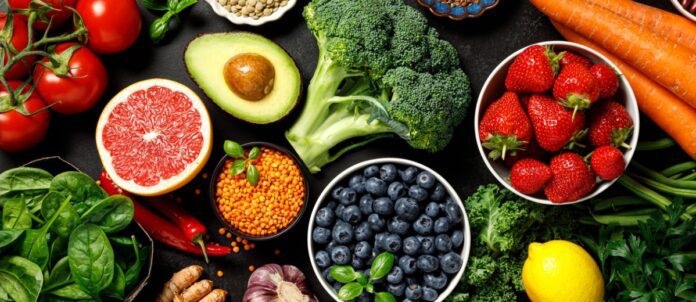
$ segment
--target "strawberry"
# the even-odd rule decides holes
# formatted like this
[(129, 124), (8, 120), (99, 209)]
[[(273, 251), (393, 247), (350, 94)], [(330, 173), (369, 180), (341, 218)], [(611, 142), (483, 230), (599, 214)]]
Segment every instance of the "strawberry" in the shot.
[(539, 146), (535, 139), (532, 139), (527, 146), (528, 147), (524, 150), (517, 151), (515, 155), (507, 156), (505, 160), (505, 166), (511, 167), (518, 161), (522, 159), (529, 158), (540, 160), (546, 159), (548, 155), (548, 152)]
[(612, 146), (605, 145), (594, 150), (591, 155), (590, 162), (592, 170), (603, 180), (612, 180), (618, 178), (624, 172), (625, 166), (625, 160), (621, 151)]
[(551, 48), (538, 45), (534, 45), (527, 48), (518, 56), (514, 60), (509, 68), (505, 82), (505, 86), (509, 90), (517, 93), (528, 92), (540, 93), (549, 90), (553, 85), (554, 80), (559, 68), (558, 61), (561, 57), (554, 53)]
[(561, 67), (564, 67), (572, 63), (578, 63), (585, 66), (589, 69), (592, 65), (592, 63), (588, 58), (581, 56), (569, 51), (563, 51), (565, 52), (561, 52), (562, 56), (561, 60), (560, 58), (560, 63)]
[(494, 160), (500, 157), (505, 158), (507, 152), (514, 156), (518, 150), (523, 150), (527, 145), (533, 136), (533, 132), (531, 124), (520, 103), (516, 94), (511, 92), (507, 92), (498, 100), (492, 103), (486, 111), (479, 125), (479, 129), (480, 139), (484, 147), (490, 150), (489, 157)]
[(519, 94), (519, 99), (522, 106), (525, 111), (529, 108), (528, 107), (529, 100), (531, 97), (531, 95), (529, 94), (521, 94), (520, 96)]
[(594, 64), (590, 69), (591, 73), (597, 81), (599, 86), (600, 94), (600, 98), (608, 98), (614, 96), (618, 90), (619, 86), (618, 76), (614, 69), (609, 66), (605, 64)]
[(553, 176), (550, 168), (545, 164), (537, 160), (529, 158), (518, 160), (511, 169), (510, 180), (511, 184), (515, 189), (524, 194), (531, 195), (535, 194), (542, 190), (546, 184)]
[(585, 112), (578, 112), (574, 120), (573, 117), (573, 112), (569, 110), (549, 96), (541, 95), (534, 95), (530, 98), (528, 112), (534, 131), (537, 143), (545, 150), (552, 152), (556, 152), (562, 149), (580, 130), (584, 128), (585, 120)]
[(562, 203), (575, 201), (585, 196), (592, 191), (596, 181), (594, 174), (580, 155), (570, 152), (565, 152), (553, 158), (550, 163), (550, 169), (552, 170), (553, 176), (544, 189), (545, 194), (550, 201), (554, 203)]
[(632, 132), (634, 123), (630, 116), (624, 107), (616, 101), (611, 100), (600, 103), (589, 111), (589, 127), (588, 138), (590, 146), (597, 147), (607, 145), (612, 145), (616, 147), (622, 146), (627, 148), (631, 148), (625, 142), (630, 136)]
[(573, 118), (578, 110), (584, 110), (590, 107), (592, 103), (598, 101), (600, 91), (597, 81), (588, 68), (580, 64), (573, 63), (564, 67), (555, 81), (553, 87), (553, 94), (556, 99), (561, 101), (565, 106), (574, 109)]

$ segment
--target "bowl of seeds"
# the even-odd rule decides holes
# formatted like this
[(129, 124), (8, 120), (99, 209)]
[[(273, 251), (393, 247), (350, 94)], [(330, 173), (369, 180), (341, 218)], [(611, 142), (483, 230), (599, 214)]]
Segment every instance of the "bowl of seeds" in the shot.
[(216, 14), (227, 19), (232, 23), (238, 25), (245, 25), (258, 26), (279, 19), (296, 4), (297, 0), (205, 0), (212, 8)]
[(501, 0), (417, 0), (418, 4), (429, 9), (431, 13), (439, 17), (447, 17), (453, 20), (460, 20), (479, 17), (487, 11), (496, 7)]

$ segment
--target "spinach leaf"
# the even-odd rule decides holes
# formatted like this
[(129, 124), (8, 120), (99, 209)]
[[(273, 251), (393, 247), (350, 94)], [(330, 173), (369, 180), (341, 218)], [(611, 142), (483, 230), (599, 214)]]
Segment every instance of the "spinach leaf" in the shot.
[(61, 287), (50, 292), (50, 294), (58, 297), (65, 298), (71, 300), (91, 300), (92, 297), (87, 293), (82, 290), (77, 284), (71, 282), (71, 284)]
[(126, 289), (129, 290), (136, 285), (139, 280), (140, 274), (144, 266), (149, 252), (149, 248), (145, 246), (140, 247), (134, 235), (131, 236), (131, 237), (135, 258), (135, 262), (127, 269), (125, 273), (126, 285)]
[(87, 210), (103, 199), (107, 197), (107, 194), (96, 183), (93, 179), (84, 173), (73, 171), (68, 171), (57, 175), (52, 181), (50, 185), (50, 190), (52, 191), (59, 192), (72, 197), (72, 202), (75, 209), (79, 215), (83, 215)]
[(50, 291), (56, 288), (72, 283), (71, 276), (70, 268), (69, 266), (68, 257), (62, 257), (54, 266), (52, 270), (49, 275), (49, 277), (46, 281), (44, 286), (42, 292)]
[(119, 300), (123, 300), (125, 296), (126, 279), (122, 270), (119, 266), (114, 264), (114, 270), (115, 274), (110, 285), (102, 292), (102, 295)]
[(11, 256), (0, 259), (0, 286), (11, 299), (17, 302), (32, 302), (37, 301), (40, 292), (44, 281), (41, 269), (34, 263), (24, 258), (16, 256)]
[(66, 196), (58, 192), (48, 192), (45, 196), (42, 202), (41, 215), (48, 220), (57, 213), (58, 215), (50, 230), (62, 237), (67, 238), (75, 227), (80, 223), (80, 218), (76, 211), (71, 204), (67, 204), (59, 214), (57, 210), (61, 207), (62, 203), (66, 198)]
[(108, 234), (112, 234), (124, 229), (130, 224), (133, 218), (134, 210), (133, 202), (128, 197), (121, 195), (113, 195), (97, 203), (82, 215), (82, 220), (85, 222), (92, 223), (98, 226)]
[[(41, 196), (49, 190), (53, 176), (45, 170), (27, 167), (21, 167), (8, 170), (0, 174), (0, 207), (8, 200), (16, 197), (23, 196), (27, 197), (32, 196)], [(29, 203), (29, 207), (31, 208), (33, 204)]]
[(63, 257), (67, 256), (67, 247), (68, 239), (66, 238), (59, 237), (57, 238), (51, 242), (50, 251), (50, 260), (54, 263), (58, 260), (63, 258)]
[(68, 254), (69, 264), (73, 279), (83, 290), (87, 292), (95, 299), (99, 299), (99, 293), (109, 285), (114, 277), (114, 253), (107, 237), (103, 230), (97, 226), (92, 224), (84, 224), (77, 227), (73, 232), (70, 237), (68, 245)]
[(31, 215), (28, 210), (24, 201), (24, 200), (17, 198), (12, 199), (8, 200), (4, 203), (2, 214), (2, 221), (3, 225), (2, 228), (6, 230), (13, 229), (30, 229), (32, 226), (32, 220)]
[(109, 239), (111, 243), (117, 245), (130, 248), (133, 244), (132, 239), (131, 237), (111, 236)]
[(47, 265), (49, 258), (48, 238), (47, 237), (48, 231), (56, 221), (59, 215), (69, 204), (71, 198), (67, 197), (62, 203), (51, 218), (38, 230), (27, 230), (24, 239), (20, 244), (19, 255), (26, 258), (31, 261), (35, 262), (37, 264), (43, 269)]
[(17, 240), (24, 232), (23, 230), (0, 230), (0, 249), (1, 249), (11, 244)]

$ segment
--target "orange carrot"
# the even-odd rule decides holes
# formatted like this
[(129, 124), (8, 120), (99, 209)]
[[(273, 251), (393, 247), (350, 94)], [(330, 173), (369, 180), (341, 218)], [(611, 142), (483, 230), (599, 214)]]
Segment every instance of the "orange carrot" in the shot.
[(696, 158), (696, 110), (685, 103), (661, 86), (655, 83), (647, 77), (632, 67), (590, 41), (569, 29), (554, 22), (554, 25), (561, 34), (568, 40), (577, 43), (585, 45), (599, 52), (605, 56), (611, 61), (617, 65), (621, 72), (629, 81), (635, 93), (640, 110), (650, 118), (682, 147), (692, 158)]
[(690, 49), (691, 51), (696, 52), (696, 24), (687, 19), (682, 16), (675, 14), (647, 5), (636, 2), (630, 1), (600, 0), (585, 0), (608, 10), (654, 32), (658, 35), (663, 37)]
[(530, 0), (536, 7), (553, 20), (586, 37), (600, 46), (614, 54), (666, 88), (693, 107), (696, 107), (696, 62), (696, 53), (681, 45), (668, 42), (652, 32), (607, 10), (581, 0)]

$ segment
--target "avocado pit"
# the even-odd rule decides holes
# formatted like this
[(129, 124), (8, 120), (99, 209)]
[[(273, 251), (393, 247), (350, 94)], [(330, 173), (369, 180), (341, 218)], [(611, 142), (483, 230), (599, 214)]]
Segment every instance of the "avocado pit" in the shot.
[(275, 70), (273, 64), (265, 57), (258, 54), (250, 53), (241, 53), (230, 58), (225, 64), (223, 71), (223, 75), (228, 88), (235, 94), (241, 98), (250, 101), (258, 101), (264, 98), (273, 90), (275, 79)]

